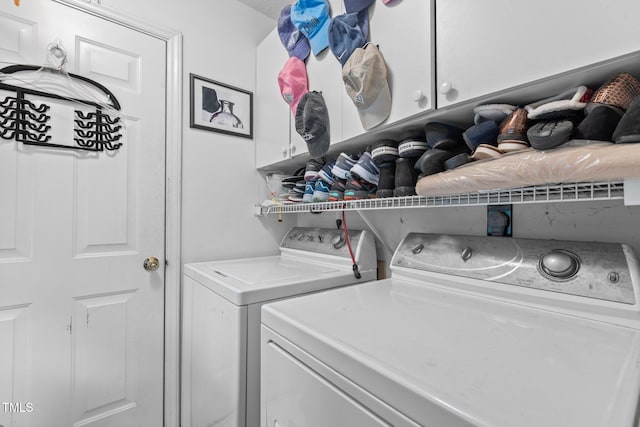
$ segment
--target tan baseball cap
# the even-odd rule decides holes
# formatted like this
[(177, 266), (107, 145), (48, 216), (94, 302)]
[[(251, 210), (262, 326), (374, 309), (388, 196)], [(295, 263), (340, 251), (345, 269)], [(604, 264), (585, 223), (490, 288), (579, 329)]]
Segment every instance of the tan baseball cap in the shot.
[(387, 78), (387, 70), (384, 59), (377, 46), (369, 42), (363, 47), (355, 50), (343, 67), (342, 76), (347, 93), (357, 108), (364, 129), (370, 129), (384, 122), (390, 114), (391, 106), (391, 94)]

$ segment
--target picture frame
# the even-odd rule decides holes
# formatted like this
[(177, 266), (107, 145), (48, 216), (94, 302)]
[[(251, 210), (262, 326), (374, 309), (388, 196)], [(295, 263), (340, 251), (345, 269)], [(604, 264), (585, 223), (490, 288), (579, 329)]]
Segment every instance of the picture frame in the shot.
[(246, 138), (253, 139), (253, 93), (249, 91), (226, 84), (194, 74), (190, 72), (190, 127), (215, 132)]

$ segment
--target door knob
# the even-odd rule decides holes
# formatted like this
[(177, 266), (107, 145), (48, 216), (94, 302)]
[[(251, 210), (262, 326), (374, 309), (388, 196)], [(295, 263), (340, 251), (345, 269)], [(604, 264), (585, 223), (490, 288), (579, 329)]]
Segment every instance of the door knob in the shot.
[(158, 258), (152, 256), (145, 259), (143, 265), (145, 270), (150, 271), (154, 271), (158, 269), (160, 264)]

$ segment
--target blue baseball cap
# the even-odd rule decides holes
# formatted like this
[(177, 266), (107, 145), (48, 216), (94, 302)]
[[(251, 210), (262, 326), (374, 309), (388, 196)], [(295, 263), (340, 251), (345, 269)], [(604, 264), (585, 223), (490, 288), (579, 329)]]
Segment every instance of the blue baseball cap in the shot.
[(332, 19), (329, 26), (329, 47), (334, 55), (343, 66), (355, 50), (364, 46), (367, 42), (368, 30), (368, 13), (365, 11), (360, 13), (349, 13), (337, 16)]
[(304, 61), (308, 56), (311, 50), (308, 40), (291, 21), (291, 5), (286, 5), (282, 10), (278, 22), (278, 31), (280, 39), (283, 45), (287, 50), (290, 57), (296, 57)]
[(308, 40), (312, 51), (316, 56), (329, 46), (328, 35), (328, 30), (331, 17), (330, 11), (330, 7), (326, 0), (299, 0), (291, 7), (291, 21), (304, 35)]

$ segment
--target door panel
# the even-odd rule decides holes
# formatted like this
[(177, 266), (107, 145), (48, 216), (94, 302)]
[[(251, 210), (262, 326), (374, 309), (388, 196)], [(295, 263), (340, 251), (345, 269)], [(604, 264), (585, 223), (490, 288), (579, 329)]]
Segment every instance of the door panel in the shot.
[[(0, 411), (0, 425), (15, 427), (87, 426), (114, 427), (162, 426), (163, 408), (163, 371), (164, 269), (151, 272), (143, 270), (143, 260), (152, 255), (164, 261), (165, 105), (165, 42), (54, 2), (22, 2), (18, 8), (7, 2), (0, 11), (0, 66), (15, 64), (45, 65), (47, 45), (59, 40), (69, 56), (64, 70), (95, 80), (109, 89), (121, 103), (121, 148), (116, 151), (92, 152), (30, 146), (12, 140), (0, 139), (0, 303), (0, 340), (12, 343), (9, 350), (0, 352), (0, 401), (31, 406), (31, 411)], [(51, 143), (73, 144), (75, 111), (96, 111), (74, 102), (27, 95), (30, 101), (49, 105)], [(14, 93), (0, 92), (0, 101)]]

